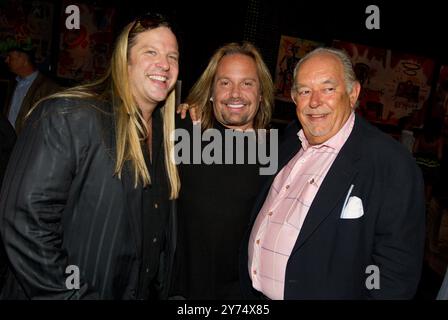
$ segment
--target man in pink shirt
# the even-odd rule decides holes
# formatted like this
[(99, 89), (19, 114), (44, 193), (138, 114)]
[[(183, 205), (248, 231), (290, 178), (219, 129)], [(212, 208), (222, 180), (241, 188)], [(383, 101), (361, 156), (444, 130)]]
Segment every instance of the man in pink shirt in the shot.
[(249, 298), (284, 299), (409, 299), (414, 296), (419, 281), (423, 255), (425, 216), (423, 185), (420, 171), (407, 151), (398, 143), (378, 130), (353, 113), (360, 90), (350, 59), (344, 52), (333, 49), (319, 48), (305, 56), (294, 69), (294, 85), (291, 92), (302, 129), (295, 123), (286, 130), (285, 139), (279, 150), (279, 172), (270, 179), (257, 200), (252, 215), (252, 226), (243, 243), (241, 257), (241, 274), (243, 290)]

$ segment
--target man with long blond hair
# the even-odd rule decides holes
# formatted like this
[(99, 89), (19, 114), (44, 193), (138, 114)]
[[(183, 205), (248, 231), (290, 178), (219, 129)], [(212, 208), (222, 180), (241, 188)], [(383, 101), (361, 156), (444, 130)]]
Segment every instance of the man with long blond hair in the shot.
[[(180, 120), (177, 127), (186, 129), (194, 139), (199, 131), (203, 137), (213, 135), (214, 139), (209, 143), (203, 140), (196, 149), (194, 141), (187, 146), (193, 149), (184, 153), (193, 155), (193, 161), (180, 161), (179, 169), (182, 185), (178, 202), (179, 220), (179, 241), (178, 250), (179, 272), (174, 293), (189, 299), (237, 299), (241, 297), (238, 278), (238, 253), (241, 240), (249, 219), (249, 213), (265, 177), (260, 174), (261, 163), (259, 158), (252, 162), (248, 159), (256, 156), (249, 146), (254, 140), (258, 150), (268, 139), (261, 138), (270, 121), (273, 102), (273, 83), (269, 72), (258, 50), (251, 43), (230, 43), (219, 48), (211, 58), (207, 67), (188, 95), (186, 102), (201, 111), (201, 125), (192, 126), (190, 119)], [(208, 151), (211, 147), (215, 150), (210, 157), (216, 159), (210, 164)], [(227, 138), (234, 134), (236, 139), (229, 142)], [(194, 161), (202, 155), (202, 161)], [(243, 161), (232, 161), (240, 157)]]
[(146, 14), (127, 25), (118, 37), (112, 57), (110, 69), (103, 78), (91, 84), (79, 86), (51, 96), (38, 104), (31, 112), (14, 150), (6, 173), (0, 200), (0, 231), (11, 266), (2, 297), (6, 299), (133, 299), (166, 298), (175, 246), (174, 238), (175, 214), (173, 202), (179, 192), (179, 181), (175, 165), (170, 161), (173, 145), (167, 133), (174, 129), (174, 87), (177, 79), (179, 54), (177, 40), (167, 20), (159, 14)]

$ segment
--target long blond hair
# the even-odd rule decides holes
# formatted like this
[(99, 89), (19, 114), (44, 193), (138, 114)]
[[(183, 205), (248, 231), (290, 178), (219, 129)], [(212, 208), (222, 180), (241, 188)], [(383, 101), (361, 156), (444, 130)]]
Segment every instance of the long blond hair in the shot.
[(272, 79), (269, 70), (264, 62), (260, 53), (255, 46), (248, 42), (230, 43), (218, 48), (211, 58), (205, 70), (190, 91), (186, 101), (187, 104), (199, 107), (201, 111), (201, 121), (203, 130), (213, 127), (215, 121), (215, 117), (212, 103), (210, 102), (213, 92), (214, 81), (219, 63), (224, 56), (235, 54), (240, 54), (245, 55), (253, 59), (256, 65), (258, 75), (260, 84), (260, 89), (262, 97), (260, 106), (254, 118), (254, 129), (264, 129), (268, 127), (272, 115), (274, 99), (274, 88)]
[[(148, 133), (144, 124), (144, 120), (132, 94), (128, 74), (128, 61), (131, 49), (135, 43), (137, 35), (148, 30), (162, 26), (170, 28), (169, 22), (159, 15), (151, 15), (136, 20), (126, 26), (118, 37), (112, 55), (110, 67), (104, 76), (95, 82), (74, 87), (47, 97), (44, 99), (59, 98), (92, 98), (111, 101), (115, 115), (116, 139), (116, 158), (114, 172), (120, 179), (125, 164), (128, 160), (132, 164), (134, 177), (134, 188), (140, 182), (145, 186), (151, 184), (151, 178), (141, 148), (141, 141), (148, 137)], [(162, 109), (165, 164), (170, 186), (170, 200), (178, 197), (180, 182), (177, 169), (174, 160), (174, 141), (170, 138), (175, 128), (175, 89), (168, 96)]]

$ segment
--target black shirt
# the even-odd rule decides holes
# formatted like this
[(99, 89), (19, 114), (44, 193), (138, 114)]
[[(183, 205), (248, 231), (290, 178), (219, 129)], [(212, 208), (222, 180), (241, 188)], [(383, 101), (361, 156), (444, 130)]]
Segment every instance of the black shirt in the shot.
[[(179, 164), (179, 172), (182, 185), (178, 201), (179, 235), (177, 250), (177, 257), (178, 275), (174, 290), (176, 295), (182, 295), (188, 299), (241, 299), (238, 276), (238, 259), (240, 244), (249, 222), (251, 210), (257, 195), (265, 178), (259, 174), (259, 164), (248, 164), (246, 156), (244, 164)], [(223, 138), (223, 163), (225, 158), (224, 137), (225, 126), (218, 124), (214, 127), (220, 132)], [(191, 133), (192, 128), (188, 124), (192, 121), (188, 118), (183, 121), (179, 121), (178, 126), (182, 126)], [(206, 145), (210, 142), (202, 142), (202, 151)], [(234, 158), (236, 153), (234, 144)], [(244, 152), (247, 156), (247, 147)]]
[(169, 207), (168, 180), (164, 160), (163, 131), (163, 126), (160, 109), (156, 109), (153, 114), (152, 123), (153, 128), (152, 135), (152, 163), (149, 154), (149, 149), (145, 140), (142, 144), (142, 148), (146, 164), (149, 169), (151, 180), (151, 185), (143, 188), (143, 197), (141, 197), (143, 211), (142, 212), (142, 233), (143, 237), (142, 254), (142, 259), (139, 277), (139, 286), (137, 294), (137, 299), (152, 299), (156, 298), (156, 293), (155, 286), (157, 285), (156, 278), (159, 267), (160, 254), (166, 240), (166, 231), (169, 213)]

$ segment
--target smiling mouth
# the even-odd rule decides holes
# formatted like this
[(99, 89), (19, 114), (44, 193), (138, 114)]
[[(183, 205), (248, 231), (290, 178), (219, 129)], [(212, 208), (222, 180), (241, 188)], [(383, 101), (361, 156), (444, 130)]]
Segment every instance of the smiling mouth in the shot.
[(153, 80), (163, 82), (165, 83), (168, 79), (168, 77), (159, 75), (152, 75), (146, 74), (145, 76), (150, 79)]
[(244, 104), (224, 104), (228, 107), (234, 109), (240, 109), (244, 107), (246, 105)]
[(327, 119), (325, 118), (329, 115), (327, 114), (307, 114), (307, 117), (312, 121), (317, 121)]

